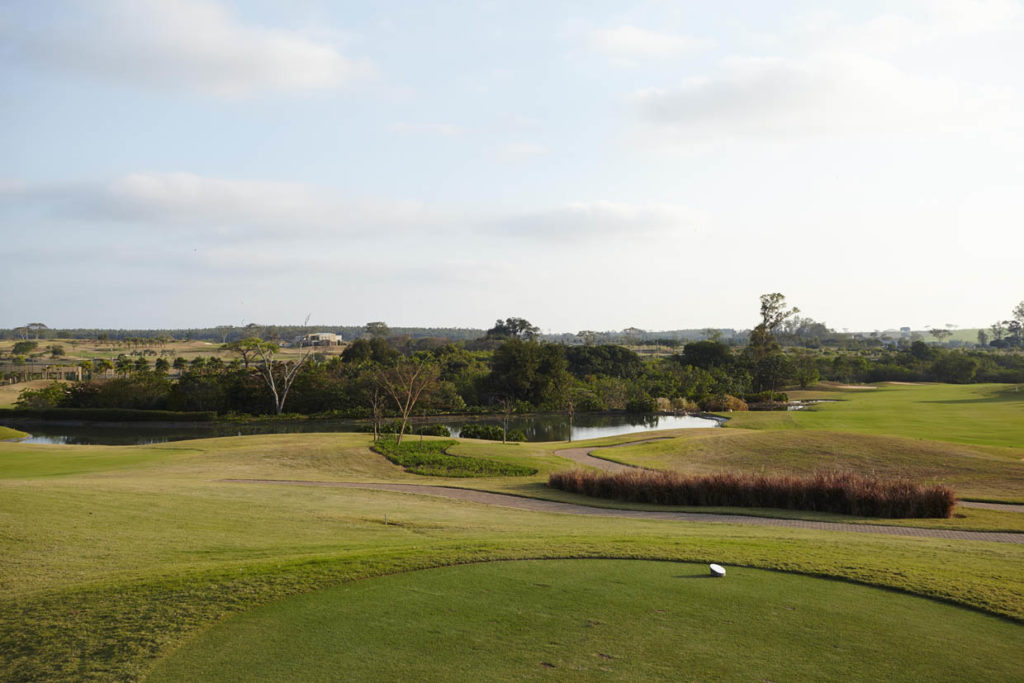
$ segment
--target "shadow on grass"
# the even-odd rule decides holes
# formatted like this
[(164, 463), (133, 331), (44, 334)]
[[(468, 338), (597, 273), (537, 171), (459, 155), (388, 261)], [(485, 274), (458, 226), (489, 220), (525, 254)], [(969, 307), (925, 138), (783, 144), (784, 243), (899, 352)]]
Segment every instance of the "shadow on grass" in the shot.
[(1024, 402), (1024, 386), (1016, 386), (999, 391), (985, 397), (966, 399), (934, 400), (925, 400), (920, 402), (927, 404), (978, 404), (995, 403), (1018, 402)]

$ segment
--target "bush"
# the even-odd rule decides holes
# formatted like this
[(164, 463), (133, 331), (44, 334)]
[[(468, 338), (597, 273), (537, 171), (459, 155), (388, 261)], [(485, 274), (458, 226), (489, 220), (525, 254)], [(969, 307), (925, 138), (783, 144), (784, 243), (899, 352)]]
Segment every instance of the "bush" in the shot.
[(18, 341), (13, 345), (11, 353), (16, 356), (28, 354), (35, 350), (38, 346), (38, 342), (34, 341)]
[(422, 426), (414, 430), (413, 434), (420, 435), (446, 437), (451, 437), (451, 432), (445, 425), (437, 424), (431, 424)]
[(409, 472), (422, 475), (460, 478), (469, 477), (508, 476), (529, 476), (537, 473), (537, 469), (474, 457), (450, 455), (445, 450), (458, 442), (454, 441), (428, 441), (424, 442), (408, 441), (398, 444), (392, 439), (384, 438), (372, 447), (392, 462), (403, 467)]
[(656, 412), (658, 407), (655, 399), (646, 395), (633, 398), (627, 401), (625, 408), (627, 412), (636, 414), (645, 413), (651, 413)]
[(48, 420), (64, 420), (110, 422), (133, 422), (148, 421), (171, 422), (204, 422), (217, 420), (217, 413), (213, 411), (184, 412), (160, 410), (146, 410), (106, 408), (43, 408), (41, 409), (13, 409), (2, 412), (5, 416), (30, 418)]
[(485, 439), (492, 440), (501, 441), (503, 437), (503, 431), (501, 427), (493, 425), (477, 424), (470, 424), (461, 428), (460, 433), (461, 438)]
[(741, 399), (728, 394), (711, 397), (705, 400), (703, 404), (703, 409), (708, 412), (737, 412), (750, 410), (747, 403)]
[(695, 413), (700, 411), (700, 406), (695, 402), (686, 398), (674, 398), (671, 403), (673, 410), (678, 412)]
[(57, 407), (65, 400), (68, 394), (68, 385), (60, 382), (54, 382), (49, 385), (37, 390), (23, 388), (14, 404), (17, 408), (34, 409), (44, 409)]
[(871, 517), (902, 518), (951, 518), (956, 501), (954, 492), (946, 486), (922, 487), (906, 479), (883, 480), (846, 473), (819, 473), (809, 477), (773, 476), (728, 473), (693, 476), (672, 472), (639, 469), (609, 474), (576, 469), (550, 474), (549, 487), (595, 497), (661, 505), (763, 507), (826, 512)]
[(757, 393), (745, 394), (742, 399), (748, 403), (788, 402), (788, 395), (784, 392), (779, 392), (764, 391)]

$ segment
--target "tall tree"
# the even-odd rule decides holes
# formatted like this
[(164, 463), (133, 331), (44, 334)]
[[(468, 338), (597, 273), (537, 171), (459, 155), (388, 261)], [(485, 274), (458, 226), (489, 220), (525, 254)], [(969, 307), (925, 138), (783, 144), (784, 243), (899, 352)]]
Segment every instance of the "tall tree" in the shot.
[(257, 371), (272, 394), (276, 414), (282, 414), (287, 396), (299, 372), (309, 359), (314, 347), (308, 347), (306, 351), (302, 352), (297, 360), (284, 362), (275, 360), (274, 356), (279, 352), (280, 348), (276, 343), (251, 338), (250, 344), (255, 350), (260, 360), (257, 366)]
[(389, 367), (377, 369), (376, 381), (381, 393), (391, 398), (399, 414), (401, 422), (396, 437), (396, 442), (400, 444), (411, 415), (418, 401), (436, 391), (439, 380), (439, 366), (424, 359), (408, 359)]
[(367, 323), (364, 327), (365, 334), (372, 339), (384, 339), (390, 336), (390, 328), (385, 322), (379, 321)]
[(511, 317), (503, 321), (498, 319), (495, 324), (496, 325), (486, 332), (486, 339), (503, 339), (516, 338), (524, 340), (532, 340), (536, 338), (540, 331), (538, 327), (531, 324), (527, 319)]

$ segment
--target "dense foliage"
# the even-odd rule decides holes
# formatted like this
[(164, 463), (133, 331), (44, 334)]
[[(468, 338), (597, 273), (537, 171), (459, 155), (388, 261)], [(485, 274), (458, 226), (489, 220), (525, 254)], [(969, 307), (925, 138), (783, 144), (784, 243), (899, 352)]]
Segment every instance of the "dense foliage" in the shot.
[[(781, 386), (809, 386), (823, 380), (845, 383), (891, 381), (985, 382), (1002, 383), (1024, 382), (1024, 353), (1007, 349), (975, 350), (949, 349), (917, 340), (884, 348), (847, 351), (783, 347), (771, 336), (738, 348), (713, 340), (687, 343), (677, 354), (643, 358), (632, 350), (614, 345), (568, 346), (513, 337), (498, 342), (493, 350), (469, 350), (465, 344), (448, 343), (426, 351), (404, 352), (383, 338), (355, 341), (338, 357), (311, 356), (298, 372), (288, 395), (285, 412), (312, 415), (386, 418), (398, 415), (392, 400), (381, 401), (381, 380), (396, 376), (388, 371), (414, 363), (430, 366), (431, 383), (414, 407), (413, 414), (552, 411), (616, 411), (697, 410), (722, 411), (769, 408), (786, 398)], [(17, 405), (24, 408), (65, 408), (211, 411), (221, 414), (274, 414), (275, 404), (259, 362), (250, 359), (226, 361), (216, 357), (151, 363), (145, 356), (123, 357), (111, 363), (97, 360), (91, 381), (64, 383), (24, 391)], [(271, 371), (280, 378), (292, 365), (274, 360)]]
[(405, 441), (400, 444), (393, 439), (384, 438), (376, 442), (373, 448), (394, 463), (402, 466), (409, 472), (422, 475), (462, 478), (467, 477), (511, 476), (529, 476), (537, 473), (537, 469), (475, 457), (450, 455), (445, 450), (458, 442), (452, 441)]

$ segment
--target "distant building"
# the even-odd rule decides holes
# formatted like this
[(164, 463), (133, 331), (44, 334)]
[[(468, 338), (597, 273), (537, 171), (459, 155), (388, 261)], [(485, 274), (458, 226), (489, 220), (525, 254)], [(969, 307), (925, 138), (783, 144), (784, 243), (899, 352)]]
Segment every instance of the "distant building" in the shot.
[(343, 343), (343, 337), (339, 334), (324, 332), (305, 334), (296, 342), (300, 346), (328, 346), (339, 345)]
[(907, 338), (911, 337), (911, 328), (905, 326), (900, 328), (900, 334), (901, 338)]

